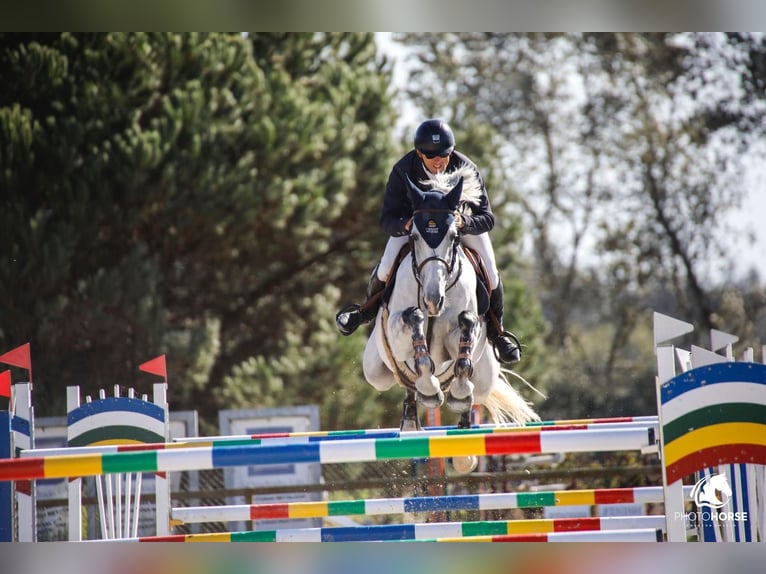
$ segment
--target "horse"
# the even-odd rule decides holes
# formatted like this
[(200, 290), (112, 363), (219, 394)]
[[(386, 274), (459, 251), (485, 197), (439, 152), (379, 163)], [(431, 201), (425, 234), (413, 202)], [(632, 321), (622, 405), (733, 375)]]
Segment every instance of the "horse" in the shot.
[[(473, 167), (463, 166), (450, 173), (431, 174), (422, 184), (429, 189), (424, 192), (408, 179), (409, 194), (414, 210), (409, 239), (409, 252), (397, 268), (390, 297), (379, 310), (363, 356), (363, 370), (366, 381), (381, 393), (399, 384), (405, 391), (400, 429), (406, 431), (421, 429), (416, 407), (440, 408), (446, 399), (447, 408), (460, 414), (458, 428), (470, 428), (472, 405), (484, 405), (494, 423), (522, 423), (540, 419), (530, 405), (509, 383), (487, 339), (486, 322), (480, 314), (477, 293), (477, 276), (460, 241), (455, 215), (457, 208), (468, 209), (481, 193), (481, 183)], [(475, 456), (453, 461), (455, 468), (467, 472), (476, 467)]]

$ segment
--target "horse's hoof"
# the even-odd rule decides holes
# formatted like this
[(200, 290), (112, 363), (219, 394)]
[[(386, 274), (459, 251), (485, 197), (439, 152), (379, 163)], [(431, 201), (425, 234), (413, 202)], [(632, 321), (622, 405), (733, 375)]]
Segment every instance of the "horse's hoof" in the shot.
[(415, 381), (415, 390), (422, 396), (442, 395), (443, 393), (438, 379), (433, 374), (425, 373)]
[(473, 396), (472, 394), (464, 398), (459, 399), (455, 397), (450, 393), (447, 398), (447, 407), (452, 411), (458, 413), (463, 413), (470, 410), (473, 404)]
[(465, 378), (470, 379), (473, 375), (474, 370), (472, 360), (462, 358), (457, 360), (455, 364), (454, 373), (456, 378)]
[(421, 430), (421, 428), (417, 420), (418, 419), (411, 420), (413, 419), (407, 419), (409, 420), (402, 419), (400, 426), (400, 432), (407, 432)]
[(418, 402), (427, 408), (440, 408), (444, 401), (444, 394), (442, 391), (438, 391), (438, 393), (431, 395), (425, 395), (419, 392), (418, 393)]
[(473, 472), (477, 468), (478, 464), (478, 458), (475, 456), (464, 456), (459, 457), (454, 457), (452, 460), (452, 466), (458, 473), (463, 474), (467, 474)]

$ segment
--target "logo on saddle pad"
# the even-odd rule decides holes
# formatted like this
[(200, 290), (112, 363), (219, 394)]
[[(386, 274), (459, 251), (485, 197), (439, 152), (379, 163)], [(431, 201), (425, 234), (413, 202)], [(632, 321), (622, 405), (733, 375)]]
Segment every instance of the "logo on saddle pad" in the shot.
[[(729, 497), (732, 496), (732, 490), (725, 474), (713, 474), (702, 478), (695, 484), (692, 490), (692, 497), (698, 508), (708, 507), (711, 508), (720, 508), (726, 505), (729, 501)], [(717, 495), (719, 491), (723, 496), (719, 499)]]

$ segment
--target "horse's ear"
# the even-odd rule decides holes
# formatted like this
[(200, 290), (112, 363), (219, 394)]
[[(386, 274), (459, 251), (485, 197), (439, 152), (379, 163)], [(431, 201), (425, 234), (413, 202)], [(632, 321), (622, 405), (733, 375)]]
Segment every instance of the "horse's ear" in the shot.
[(424, 201), (425, 197), (424, 193), (412, 182), (408, 175), (406, 175), (406, 178), (409, 190), (408, 194), (411, 202), (413, 206), (420, 205)]
[(462, 193), (463, 187), (463, 177), (460, 177), (458, 181), (454, 187), (450, 191), (447, 195), (447, 200), (451, 209), (457, 209), (459, 204)]

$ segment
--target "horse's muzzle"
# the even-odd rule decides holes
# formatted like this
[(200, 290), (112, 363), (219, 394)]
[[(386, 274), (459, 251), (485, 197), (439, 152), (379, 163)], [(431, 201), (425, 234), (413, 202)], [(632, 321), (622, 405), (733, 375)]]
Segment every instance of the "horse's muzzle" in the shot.
[(444, 310), (444, 296), (440, 296), (436, 302), (432, 299), (428, 298), (424, 301), (426, 309), (428, 316), (432, 317), (436, 317), (442, 314)]

